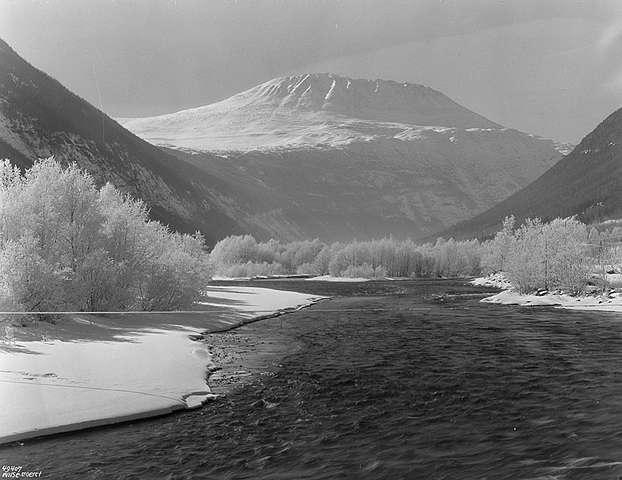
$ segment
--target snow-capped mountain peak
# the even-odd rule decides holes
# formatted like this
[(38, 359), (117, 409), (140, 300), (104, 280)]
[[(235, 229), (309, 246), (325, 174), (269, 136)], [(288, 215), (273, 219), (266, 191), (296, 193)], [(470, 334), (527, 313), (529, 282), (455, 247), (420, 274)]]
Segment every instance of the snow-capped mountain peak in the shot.
[(442, 93), (426, 86), (412, 83), (377, 79), (354, 79), (330, 73), (309, 73), (276, 78), (241, 93), (230, 99), (249, 100), (246, 105), (258, 107), (264, 102), (278, 108), (296, 110), (300, 112), (329, 112), (372, 121), (395, 122), (422, 125), (493, 128), (500, 126), (461, 106)]
[(122, 118), (118, 121), (138, 135), (155, 144), (197, 150), (247, 150), (302, 146), (334, 146), (380, 138), (397, 138), (420, 127), (496, 129), (504, 128), (458, 104), (442, 93), (423, 85), (385, 80), (354, 79), (328, 73), (315, 73), (279, 77), (263, 83), (217, 103), (159, 116), (144, 118)]

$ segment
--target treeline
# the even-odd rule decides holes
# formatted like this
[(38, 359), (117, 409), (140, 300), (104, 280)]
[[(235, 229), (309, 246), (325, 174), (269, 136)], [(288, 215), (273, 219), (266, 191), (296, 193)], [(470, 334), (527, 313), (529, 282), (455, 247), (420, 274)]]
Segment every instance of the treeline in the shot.
[(283, 243), (273, 240), (266, 242), (258, 242), (250, 235), (227, 237), (216, 244), (211, 254), (211, 258), (216, 270), (217, 275), (228, 277), (244, 277), (260, 275), (294, 274), (327, 275), (342, 277), (384, 278), (389, 277), (449, 277), (477, 275), (480, 271), (481, 245), (477, 240), (461, 241), (439, 239), (436, 243), (419, 245), (411, 241), (402, 241), (390, 238), (379, 240), (326, 244), (318, 240)]
[(184, 235), (172, 232), (157, 222), (148, 220), (148, 211), (142, 202), (123, 195), (109, 184), (97, 189), (90, 175), (73, 165), (65, 168), (51, 158), (38, 162), (23, 175), (6, 160), (0, 162), (0, 306), (1, 310), (48, 311), (70, 310), (75, 311), (130, 310), (168, 310), (192, 304), (210, 277), (209, 256), (205, 250), (201, 235)]
[(603, 285), (606, 281), (605, 273), (620, 264), (621, 251), (615, 239), (622, 236), (622, 231), (591, 228), (574, 218), (556, 219), (549, 223), (544, 223), (537, 219), (530, 219), (517, 227), (513, 217), (507, 217), (493, 240), (482, 242), (476, 240), (462, 241), (438, 239), (435, 243), (417, 244), (409, 240), (388, 239), (327, 244), (318, 240), (283, 243), (274, 240), (259, 242), (249, 235), (227, 237), (216, 244), (210, 256), (217, 275), (225, 277), (251, 277), (261, 275), (307, 274), (316, 276), (329, 275), (341, 277), (387, 278), (464, 277), (503, 272), (519, 291), (525, 293), (540, 289), (558, 289), (573, 293), (582, 292), (594, 273), (602, 273)]

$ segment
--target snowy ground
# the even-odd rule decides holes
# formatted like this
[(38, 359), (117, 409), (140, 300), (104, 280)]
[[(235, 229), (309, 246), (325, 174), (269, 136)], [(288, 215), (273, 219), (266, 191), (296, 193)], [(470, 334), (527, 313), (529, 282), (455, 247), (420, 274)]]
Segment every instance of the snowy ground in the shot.
[(610, 297), (605, 295), (589, 296), (585, 295), (581, 296), (572, 296), (564, 294), (557, 294), (551, 293), (543, 295), (525, 294), (520, 294), (512, 290), (504, 290), (504, 291), (490, 297), (484, 298), (481, 302), (527, 306), (554, 306), (567, 309), (588, 310), (616, 312), (622, 312), (622, 294), (614, 294)]
[[(295, 278), (297, 278), (312, 281), (345, 282), (359, 282), (370, 281), (371, 279), (363, 277), (340, 277), (329, 275), (314, 276), (300, 275), (274, 275), (272, 276), (240, 277), (229, 277), (217, 276), (213, 277), (213, 280), (220, 281), (243, 281), (263, 279)], [(386, 278), (387, 280), (391, 280), (390, 278)]]
[(211, 396), (206, 381), (206, 372), (211, 363), (208, 347), (204, 342), (191, 340), (190, 335), (227, 328), (247, 321), (253, 317), (308, 305), (319, 298), (300, 293), (248, 287), (219, 287), (208, 287), (208, 300), (197, 306), (197, 311), (162, 313), (146, 313), (107, 315), (63, 315), (56, 325), (41, 322), (38, 327), (12, 327), (21, 320), (12, 317), (6, 330), (9, 335), (0, 346), (0, 443), (167, 413), (175, 410), (197, 407)]
[(470, 282), (472, 285), (479, 286), (493, 287), (495, 288), (510, 289), (512, 286), (502, 273), (497, 273), (482, 277), (476, 278)]
[(258, 316), (259, 315), (292, 308), (299, 308), (308, 305), (321, 297), (313, 297), (309, 295), (290, 291), (275, 290), (266, 288), (234, 286), (210, 286), (209, 291), (210, 301), (204, 302), (200, 302), (199, 305), (218, 307), (222, 307), (224, 303), (227, 307), (237, 311), (246, 318)]
[(316, 281), (339, 282), (366, 282), (371, 280), (369, 278), (359, 277), (337, 277), (329, 275), (324, 275), (308, 278), (305, 280)]
[[(505, 289), (499, 293), (481, 300), (481, 302), (511, 305), (530, 306), (552, 306), (569, 309), (602, 311), (617, 312), (622, 312), (622, 293), (616, 293), (573, 296), (554, 292), (550, 293), (536, 294), (521, 294), (512, 289), (511, 285), (503, 276), (503, 274), (495, 274), (490, 276), (478, 278), (470, 282), (474, 285), (487, 286)], [(611, 280), (617, 280), (612, 276)]]
[(286, 279), (303, 279), (310, 278), (310, 275), (302, 274), (278, 274), (274, 275), (261, 275), (241, 277), (231, 277), (216, 275), (212, 277), (212, 281), (238, 281), (261, 280)]

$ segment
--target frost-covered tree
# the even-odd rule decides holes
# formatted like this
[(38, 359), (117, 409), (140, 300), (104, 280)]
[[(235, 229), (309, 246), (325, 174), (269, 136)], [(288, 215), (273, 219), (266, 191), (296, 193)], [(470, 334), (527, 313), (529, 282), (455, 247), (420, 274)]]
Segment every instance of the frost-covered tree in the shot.
[(545, 264), (545, 280), (546, 288), (560, 288), (571, 293), (580, 293), (585, 287), (591, 265), (587, 255), (589, 251), (588, 238), (588, 230), (585, 224), (573, 218), (557, 218), (543, 227)]
[(540, 219), (527, 219), (524, 224), (515, 230), (511, 249), (505, 262), (505, 270), (511, 283), (516, 286), (521, 293), (527, 293), (540, 288), (548, 288), (546, 284), (546, 274), (544, 237), (542, 233), (543, 227), (542, 223)]
[(22, 176), (7, 160), (0, 164), (0, 294), (12, 308), (33, 311), (56, 310), (159, 309), (173, 309), (193, 302), (209, 278), (209, 255), (203, 250), (203, 237), (175, 234), (156, 222), (150, 221), (144, 204), (121, 194), (109, 184), (98, 190), (90, 176), (75, 165), (63, 167), (51, 158), (38, 162)]
[(510, 280), (520, 292), (526, 293), (539, 289), (561, 289), (577, 294), (585, 288), (590, 266), (589, 256), (588, 231), (586, 225), (573, 218), (558, 219), (545, 224), (538, 219), (527, 219), (524, 224), (514, 231), (505, 262), (505, 270)]
[(54, 269), (40, 254), (37, 241), (31, 234), (25, 234), (17, 240), (7, 240), (0, 249), (0, 302), (4, 310), (49, 311), (63, 307), (64, 278), (62, 274)]
[(506, 262), (514, 240), (514, 234), (515, 220), (514, 216), (508, 216), (503, 220), (501, 230), (498, 231), (493, 239), (486, 243), (482, 257), (482, 265), (486, 273), (494, 273), (506, 270)]

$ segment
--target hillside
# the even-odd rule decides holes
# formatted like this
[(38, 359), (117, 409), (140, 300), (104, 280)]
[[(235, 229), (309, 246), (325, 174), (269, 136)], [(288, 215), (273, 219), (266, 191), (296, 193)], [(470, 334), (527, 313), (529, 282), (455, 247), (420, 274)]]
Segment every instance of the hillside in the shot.
[(177, 156), (232, 184), (244, 184), (243, 190), (253, 187), (253, 199), (241, 194), (237, 187), (229, 194), (245, 222), (265, 226), (277, 237), (287, 239), (318, 236), (327, 240), (380, 237), (390, 235), (415, 237), (436, 232), (486, 209), (528, 184), (561, 158), (562, 148), (554, 142), (501, 126), (458, 104), (440, 92), (421, 85), (383, 80), (352, 79), (331, 74), (303, 74), (277, 78), (214, 104), (156, 117), (118, 120), (127, 128), (152, 143), (174, 149)]
[(575, 215), (587, 222), (604, 220), (610, 218), (622, 217), (622, 108), (609, 116), (581, 141), (577, 147), (536, 180), (499, 204), (468, 221), (459, 224), (445, 231), (443, 235), (461, 237), (485, 237), (491, 235), (499, 226), (504, 217), (511, 214), (515, 215), (519, 221), (529, 217), (539, 217), (546, 220), (556, 217), (564, 217)]
[[(192, 231), (200, 229), (211, 244), (226, 234), (251, 230), (249, 225), (242, 225), (227, 212), (227, 207), (219, 202), (219, 180), (210, 176), (209, 173), (166, 153), (134, 135), (97, 109), (68, 90), (55, 80), (26, 62), (4, 42), (0, 40), (0, 158), (6, 158), (23, 168), (27, 168), (37, 159), (53, 155), (62, 162), (74, 162), (91, 173), (99, 184), (109, 181), (124, 191), (144, 200), (150, 208), (152, 217), (181, 231)], [(259, 229), (258, 234), (266, 233)]]

